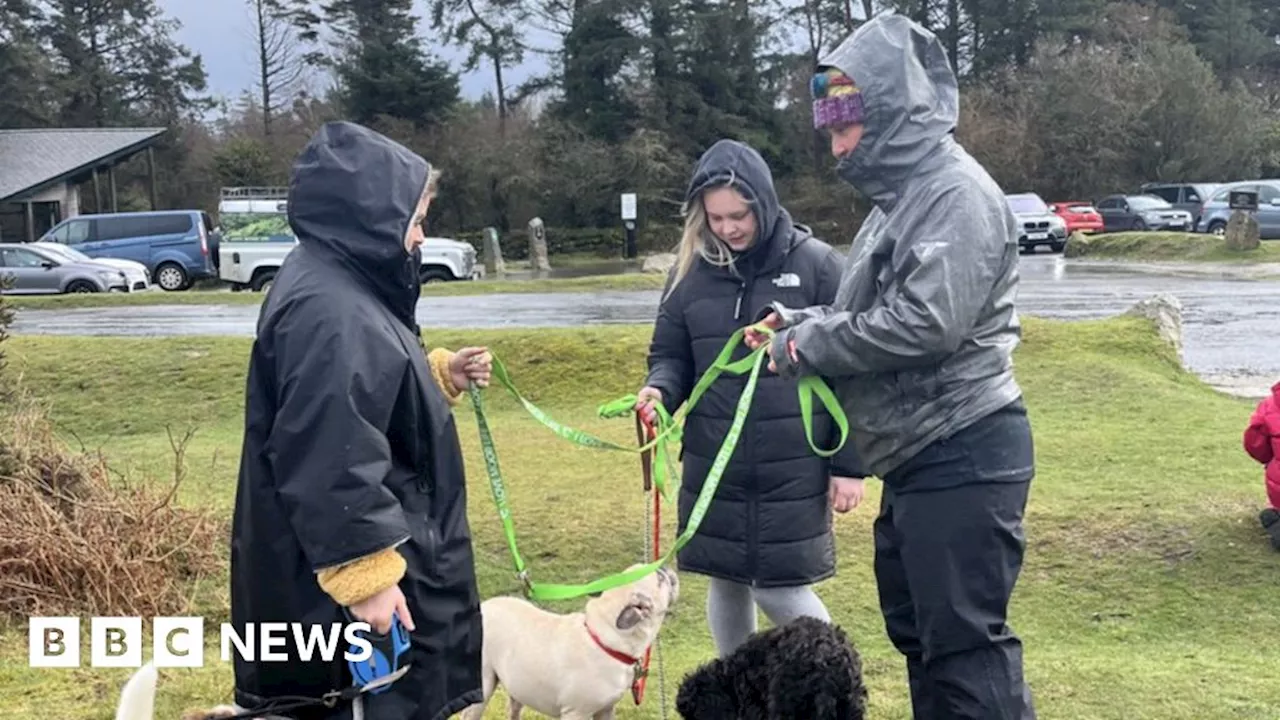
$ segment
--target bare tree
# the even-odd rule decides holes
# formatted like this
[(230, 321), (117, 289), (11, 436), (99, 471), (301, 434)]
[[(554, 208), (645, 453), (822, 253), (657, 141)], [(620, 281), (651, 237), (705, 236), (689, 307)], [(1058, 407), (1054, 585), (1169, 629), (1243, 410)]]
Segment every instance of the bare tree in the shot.
[(279, 0), (246, 0), (249, 11), (259, 73), (256, 85), (259, 91), (264, 135), (271, 136), (273, 117), (290, 107), (299, 91), (306, 68), (303, 55), (299, 51), (299, 41), (289, 15)]

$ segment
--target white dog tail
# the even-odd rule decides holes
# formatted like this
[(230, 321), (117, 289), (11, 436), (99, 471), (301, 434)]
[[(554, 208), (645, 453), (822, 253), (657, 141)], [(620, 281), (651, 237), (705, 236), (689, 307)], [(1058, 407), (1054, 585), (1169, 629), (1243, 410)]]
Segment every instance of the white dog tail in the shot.
[(158, 673), (153, 663), (149, 662), (133, 673), (124, 686), (114, 720), (154, 720), (154, 705)]

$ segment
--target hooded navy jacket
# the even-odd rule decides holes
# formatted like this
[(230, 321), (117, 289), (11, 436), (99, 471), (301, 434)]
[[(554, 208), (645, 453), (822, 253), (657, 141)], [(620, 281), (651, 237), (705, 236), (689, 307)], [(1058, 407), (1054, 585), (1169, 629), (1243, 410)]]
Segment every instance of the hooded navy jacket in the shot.
[[(795, 384), (772, 373), (763, 368), (742, 434), (700, 528), (678, 556), (680, 569), (762, 587), (803, 585), (827, 578), (835, 572), (832, 513), (828, 497), (830, 475), (864, 476), (850, 442), (830, 461), (812, 452), (805, 435)], [(843, 258), (780, 207), (768, 165), (755, 150), (737, 141), (721, 140), (704, 153), (689, 184), (687, 199), (694, 202), (706, 188), (733, 178), (737, 190), (750, 198), (758, 229), (758, 241), (738, 256), (732, 269), (714, 266), (699, 258), (674, 290), (663, 295), (650, 348), (648, 384), (662, 391), (664, 405), (672, 412), (682, 404), (735, 331), (755, 321), (773, 302), (795, 307), (831, 302), (839, 283)], [(699, 492), (729, 428), (748, 376), (721, 375), (687, 417), (682, 454), (679, 524), (682, 533)], [(840, 432), (820, 403), (815, 403), (814, 440), (821, 448), (835, 447)], [(750, 351), (742, 344), (732, 358), (742, 358)]]
[[(481, 620), (466, 507), (464, 464), (450, 406), (433, 380), (415, 320), (418, 258), (407, 254), (402, 243), (427, 180), (429, 164), (405, 148), (356, 124), (334, 123), (323, 126), (299, 156), (291, 179), (288, 214), (300, 244), (287, 257), (262, 308), (249, 366), (245, 404), (246, 422), (232, 533), (231, 620), (243, 637), (247, 623), (336, 623), (346, 621), (342, 608), (319, 587), (315, 572), (395, 547), (408, 566), (400, 585), (416, 627), (411, 634), (410, 671), (382, 694), (365, 694), (365, 716), (382, 720), (434, 720), (446, 718), (480, 699)], [(290, 661), (249, 663), (235, 656), (236, 702), (252, 709), (282, 695), (314, 697), (353, 684), (341, 651), (333, 662), (299, 659), (292, 639), (285, 649)], [(349, 718), (349, 703), (328, 713), (321, 707), (297, 714), (301, 718)]]

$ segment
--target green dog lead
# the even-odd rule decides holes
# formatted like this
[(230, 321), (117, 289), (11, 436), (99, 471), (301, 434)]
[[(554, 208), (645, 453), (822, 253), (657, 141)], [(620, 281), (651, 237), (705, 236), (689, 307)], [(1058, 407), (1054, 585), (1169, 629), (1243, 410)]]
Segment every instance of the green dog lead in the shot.
[[(662, 558), (630, 570), (607, 576), (585, 584), (550, 584), (534, 582), (520, 553), (495, 447), (484, 408), (481, 390), (473, 384), (469, 387), (469, 396), (475, 412), (485, 465), (493, 498), (514, 563), (516, 573), (528, 598), (537, 601), (565, 600), (595, 594), (639, 580), (668, 563), (697, 532), (740, 437), (767, 353), (767, 346), (761, 346), (738, 361), (730, 362), (733, 352), (743, 340), (747, 329), (754, 329), (772, 338), (774, 331), (762, 325), (739, 330), (729, 339), (715, 361), (699, 380), (686, 403), (672, 416), (659, 404), (656, 436), (647, 444), (636, 447), (624, 446), (559, 423), (519, 393), (500, 358), (493, 356), (493, 376), (536, 419), (560, 437), (583, 447), (630, 452), (655, 451), (654, 484), (669, 503), (668, 479), (678, 476), (667, 443), (680, 439), (683, 421), (709, 387), (724, 373), (740, 376), (749, 372), (747, 384), (737, 403), (734, 418), (696, 501), (685, 530)], [(807, 439), (814, 452), (823, 457), (831, 457), (847, 443), (848, 427), (847, 419), (833, 392), (819, 377), (806, 377), (799, 382), (797, 390)], [(816, 394), (840, 429), (841, 437), (836, 447), (829, 450), (816, 447), (812, 430), (813, 398)], [(601, 417), (619, 417), (633, 411), (637, 398), (633, 394), (602, 405), (598, 411)]]

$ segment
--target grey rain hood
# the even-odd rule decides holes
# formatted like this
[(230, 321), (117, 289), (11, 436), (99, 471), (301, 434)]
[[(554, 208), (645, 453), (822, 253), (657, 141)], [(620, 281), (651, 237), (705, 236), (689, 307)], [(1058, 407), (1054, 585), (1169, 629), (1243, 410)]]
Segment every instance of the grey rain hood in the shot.
[(410, 327), (416, 329), (415, 310), (420, 293), (418, 272), (420, 253), (408, 254), (403, 242), (427, 181), (431, 166), (424, 159), (386, 137), (350, 122), (335, 122), (324, 125), (298, 157), (291, 180), (288, 210), (289, 222), (302, 246), (316, 246), (324, 252), (341, 260)]
[[(786, 328), (775, 340), (774, 355), (782, 375), (816, 374), (833, 379), (851, 422), (851, 440), (872, 472), (892, 484), (892, 471), (927, 445), (949, 436), (1020, 397), (1021, 391), (1013, 376), (1011, 355), (1021, 336), (1014, 301), (1018, 280), (1017, 224), (1000, 187), (952, 136), (958, 113), (958, 85), (940, 42), (932, 33), (903, 16), (888, 12), (864, 24), (819, 64), (847, 73), (865, 96), (864, 134), (856, 149), (838, 162), (839, 175), (876, 204), (854, 239), (834, 304), (800, 309), (775, 304)], [(792, 362), (784, 350), (794, 340), (798, 362)]]
[(866, 113), (863, 136), (857, 148), (837, 164), (838, 175), (876, 203), (892, 205), (902, 185), (924, 159), (940, 151), (955, 129), (959, 110), (958, 84), (942, 47), (930, 33), (903, 16), (890, 13), (865, 24), (819, 63), (821, 68), (834, 67), (852, 78), (862, 93)]

